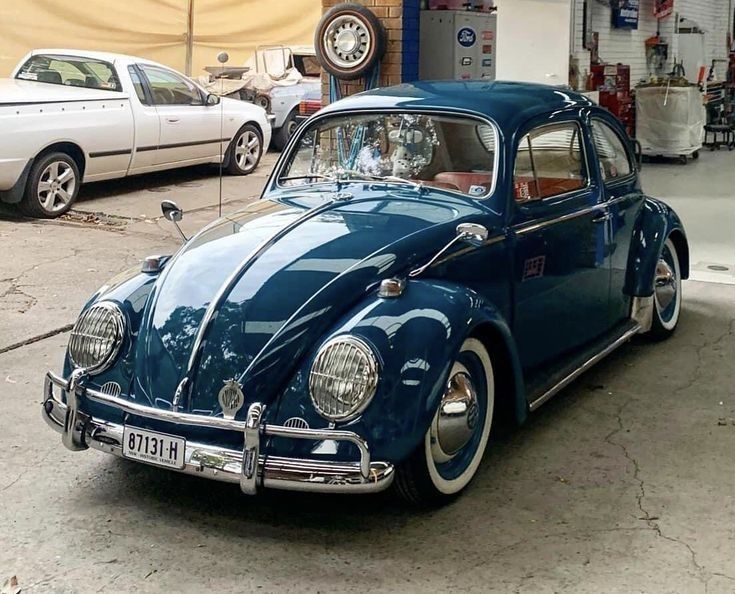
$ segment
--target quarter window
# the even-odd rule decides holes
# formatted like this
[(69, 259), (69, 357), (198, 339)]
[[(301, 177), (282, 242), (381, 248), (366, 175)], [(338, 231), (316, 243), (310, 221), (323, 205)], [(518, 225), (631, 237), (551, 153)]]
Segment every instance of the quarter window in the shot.
[(584, 155), (581, 143), (580, 127), (574, 122), (539, 127), (523, 137), (519, 145), (515, 165), (514, 182), (515, 200), (520, 203), (556, 196), (584, 188), (587, 184), (584, 162)]
[(202, 96), (199, 90), (192, 82), (173, 72), (159, 68), (146, 65), (139, 65), (148, 79), (153, 97), (154, 104), (159, 105), (203, 105)]
[(610, 181), (630, 175), (633, 170), (628, 154), (620, 137), (610, 126), (598, 120), (592, 120), (592, 135), (599, 161), (601, 174), (604, 181)]
[(137, 70), (133, 66), (129, 66), (128, 71), (134, 87), (136, 94), (138, 98), (142, 104), (148, 104), (143, 85)]

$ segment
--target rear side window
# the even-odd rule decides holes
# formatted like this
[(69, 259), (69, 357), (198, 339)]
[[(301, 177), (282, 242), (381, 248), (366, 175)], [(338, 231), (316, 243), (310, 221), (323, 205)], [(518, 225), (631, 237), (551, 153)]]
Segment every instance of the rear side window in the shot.
[(514, 184), (515, 200), (520, 203), (552, 197), (584, 188), (588, 184), (581, 141), (581, 130), (578, 124), (571, 122), (540, 127), (523, 137), (519, 145), (515, 163)]
[(16, 75), (16, 79), (29, 80), (44, 83), (116, 91), (122, 91), (122, 87), (112, 63), (85, 57), (41, 54), (31, 57), (20, 69)]
[(591, 125), (592, 135), (600, 165), (600, 169), (603, 180), (607, 182), (630, 175), (633, 169), (629, 156), (621, 139), (617, 133), (609, 126), (604, 122), (597, 120), (593, 120)]

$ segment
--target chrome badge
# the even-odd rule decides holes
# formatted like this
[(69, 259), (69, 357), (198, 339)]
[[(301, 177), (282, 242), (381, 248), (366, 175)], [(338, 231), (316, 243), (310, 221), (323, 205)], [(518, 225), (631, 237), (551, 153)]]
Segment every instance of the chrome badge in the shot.
[(230, 419), (234, 419), (236, 414), (242, 407), (244, 403), (244, 395), (240, 385), (235, 379), (225, 380), (225, 384), (218, 394), (218, 400), (223, 412), (224, 417)]

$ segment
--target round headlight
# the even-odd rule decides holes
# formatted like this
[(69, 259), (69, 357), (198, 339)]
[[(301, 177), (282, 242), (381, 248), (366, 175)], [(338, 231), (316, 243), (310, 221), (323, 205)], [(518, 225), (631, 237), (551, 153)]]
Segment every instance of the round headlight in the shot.
[(118, 353), (123, 341), (124, 323), (125, 318), (119, 307), (111, 302), (101, 302), (94, 305), (80, 315), (71, 332), (68, 348), (70, 358), (75, 367), (84, 369), (87, 373), (92, 374), (100, 373), (108, 368), (113, 362)]
[(271, 103), (270, 98), (264, 95), (258, 95), (255, 99), (255, 104), (270, 113)]
[(362, 340), (353, 336), (339, 336), (329, 341), (320, 348), (312, 366), (309, 378), (309, 386), (312, 403), (320, 415), (331, 421), (347, 421), (359, 415), (367, 406), (376, 392), (378, 377), (378, 363), (372, 349)]

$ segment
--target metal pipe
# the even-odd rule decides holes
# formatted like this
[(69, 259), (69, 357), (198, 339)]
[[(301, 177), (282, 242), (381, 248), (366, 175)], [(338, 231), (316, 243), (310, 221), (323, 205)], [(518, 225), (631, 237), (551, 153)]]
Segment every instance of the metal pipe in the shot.
[(187, 17), (186, 46), (185, 69), (185, 74), (190, 77), (192, 73), (193, 51), (193, 38), (194, 18), (193, 14), (194, 6), (194, 0), (188, 0)]

